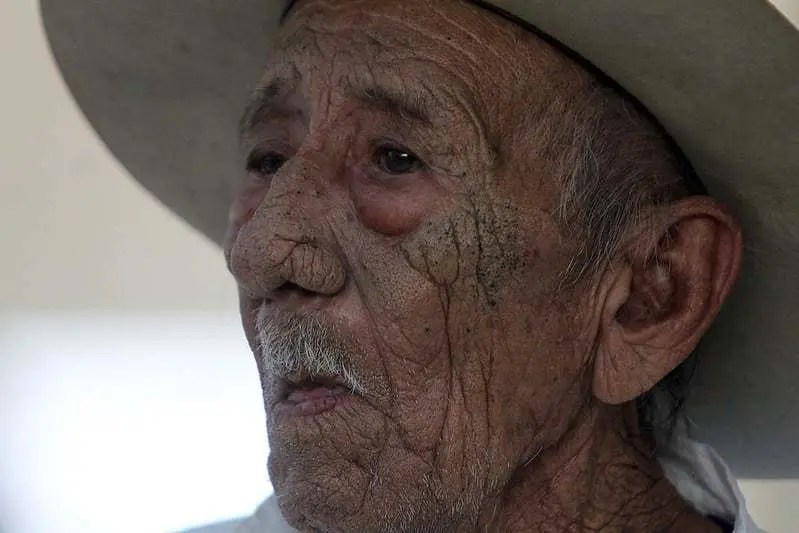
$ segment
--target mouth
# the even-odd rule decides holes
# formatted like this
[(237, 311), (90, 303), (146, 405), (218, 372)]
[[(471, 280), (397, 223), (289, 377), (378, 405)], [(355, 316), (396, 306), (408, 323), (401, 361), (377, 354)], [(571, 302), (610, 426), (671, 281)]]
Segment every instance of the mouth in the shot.
[(354, 397), (355, 393), (340, 380), (333, 377), (323, 376), (315, 377), (292, 377), (281, 380), (278, 406), (288, 416), (311, 416), (320, 414), (334, 409), (345, 401)]

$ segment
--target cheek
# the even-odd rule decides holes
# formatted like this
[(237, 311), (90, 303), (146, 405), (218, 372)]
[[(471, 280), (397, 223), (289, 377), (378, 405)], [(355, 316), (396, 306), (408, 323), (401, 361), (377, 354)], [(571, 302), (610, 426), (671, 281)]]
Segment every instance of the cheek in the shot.
[(408, 234), (418, 227), (420, 221), (440, 204), (444, 191), (432, 178), (423, 173), (419, 173), (393, 178), (375, 178), (362, 174), (354, 177), (350, 185), (350, 192), (359, 216), (364, 225), (371, 229), (388, 236), (396, 236)]
[(500, 429), (494, 446), (505, 449), (505, 454), (512, 457), (532, 453), (557, 441), (564, 433), (587, 397), (586, 378), (589, 374), (589, 358), (593, 341), (591, 331), (586, 325), (586, 304), (578, 288), (560, 289), (563, 271), (569, 264), (570, 254), (558, 245), (554, 233), (547, 237), (547, 225), (530, 219), (524, 227), (535, 228), (538, 238), (526, 234), (520, 241), (527, 251), (513, 282), (507, 284), (496, 296), (496, 310), (500, 327), (494, 327), (494, 344), (500, 351), (493, 366), (492, 403), (491, 410)]
[(459, 254), (459, 244), (464, 236), (455, 236), (454, 220), (440, 219), (428, 222), (411, 236), (389, 248), (377, 248), (383, 253), (370, 253), (355, 272), (363, 291), (363, 299), (382, 361), (381, 366), (390, 385), (393, 401), (389, 417), (399, 425), (406, 446), (425, 457), (446, 450), (446, 455), (463, 453), (463, 449), (454, 444), (464, 438), (463, 427), (483, 424), (469, 420), (460, 393), (452, 397), (452, 390), (463, 391), (462, 386), (469, 388), (469, 396), (477, 394), (472, 385), (463, 381), (464, 366), (459, 336), (472, 320), (475, 304), (466, 292), (456, 294), (458, 287), (453, 282), (459, 270), (467, 277), (468, 266), (459, 263), (470, 260), (471, 254), (465, 250)]
[[(571, 322), (576, 310), (560, 300), (556, 287), (561, 270), (569, 262), (558, 244), (558, 236), (544, 216), (519, 218), (517, 210), (492, 204), (491, 208), (457, 213), (445, 220), (427, 221), (413, 236), (403, 242), (403, 255), (413, 269), (424, 276), (428, 284), (439, 289), (430, 294), (430, 301), (438, 304), (439, 322), (428, 321), (447, 341), (438, 351), (439, 359), (429, 366), (431, 377), (446, 377), (448, 388), (460, 393), (446, 399), (450, 415), (441, 434), (447, 443), (449, 453), (457, 455), (461, 450), (458, 437), (469, 434), (471, 439), (498, 450), (498, 457), (517, 457), (526, 443), (558, 433), (561, 429), (537, 426), (536, 420), (549, 427), (551, 410), (564, 401), (564, 407), (575, 405), (579, 386), (578, 374), (582, 361), (577, 358), (575, 334), (578, 328)], [(546, 431), (548, 435), (538, 436), (538, 431)], [(428, 413), (428, 421), (436, 419)]]

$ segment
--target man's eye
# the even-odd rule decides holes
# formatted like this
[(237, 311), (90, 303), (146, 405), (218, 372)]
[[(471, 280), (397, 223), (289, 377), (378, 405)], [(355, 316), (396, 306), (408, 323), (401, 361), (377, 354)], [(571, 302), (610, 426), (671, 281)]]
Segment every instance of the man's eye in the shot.
[(390, 147), (383, 147), (378, 149), (375, 155), (375, 161), (381, 170), (389, 174), (396, 175), (407, 174), (416, 172), (420, 170), (424, 167), (424, 163), (414, 154), (406, 150)]
[(255, 154), (249, 158), (247, 167), (249, 172), (252, 172), (264, 176), (271, 176), (278, 172), (282, 166), (286, 163), (287, 159), (283, 156), (273, 152), (262, 154)]

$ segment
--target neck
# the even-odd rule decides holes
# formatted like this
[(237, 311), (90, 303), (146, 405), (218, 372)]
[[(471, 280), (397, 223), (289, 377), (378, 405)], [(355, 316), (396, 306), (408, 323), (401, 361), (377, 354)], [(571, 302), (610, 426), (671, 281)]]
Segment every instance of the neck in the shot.
[(495, 511), (480, 530), (492, 533), (522, 533), (558, 531), (573, 533), (721, 533), (720, 529), (694, 511), (665, 477), (656, 459), (652, 438), (639, 433), (632, 406), (609, 410), (607, 406), (592, 406), (573, 426), (560, 442), (517, 471), (495, 502)]

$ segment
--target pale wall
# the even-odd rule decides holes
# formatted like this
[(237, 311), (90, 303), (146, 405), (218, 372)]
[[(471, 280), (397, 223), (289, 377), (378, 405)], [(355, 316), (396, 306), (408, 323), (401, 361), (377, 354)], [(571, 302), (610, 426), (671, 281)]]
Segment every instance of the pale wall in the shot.
[[(0, 8), (0, 251), (0, 533), (157, 533), (249, 512), (269, 490), (264, 465), (266, 450), (257, 378), (237, 323), (233, 288), (218, 252), (144, 193), (109, 155), (71, 102), (47, 52), (34, 0), (2, 0)], [(743, 483), (755, 517), (773, 533), (796, 533), (799, 522), (799, 481)], [(790, 8), (799, 16), (799, 3), (791, 1)]]
[(0, 533), (160, 533), (250, 513), (271, 490), (264, 465), (267, 452), (262, 405), (256, 370), (238, 324), (234, 286), (226, 272), (221, 253), (146, 195), (105, 150), (73, 104), (49, 56), (34, 0), (0, 0), (0, 429)]

